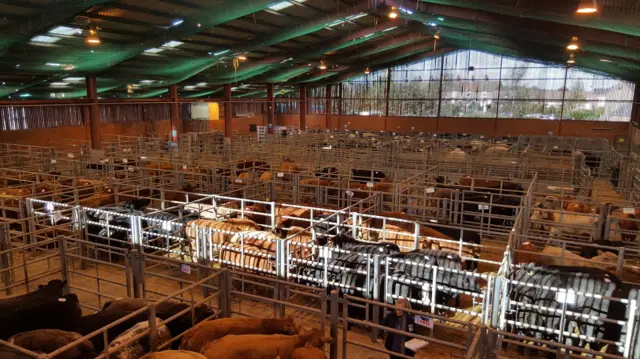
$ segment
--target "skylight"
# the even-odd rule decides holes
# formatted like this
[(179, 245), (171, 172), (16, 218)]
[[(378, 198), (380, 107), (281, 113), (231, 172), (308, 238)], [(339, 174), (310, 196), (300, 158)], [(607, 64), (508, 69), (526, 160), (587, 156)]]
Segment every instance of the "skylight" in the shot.
[(50, 35), (51, 34), (62, 35), (68, 35), (66, 36), (72, 35), (79, 34), (83, 33), (81, 29), (64, 26), (59, 26), (49, 30)]
[(151, 49), (147, 49), (143, 52), (147, 53), (151, 53), (154, 54), (164, 51), (164, 49), (158, 48), (149, 48)]
[(298, 0), (294, 1), (283, 1), (275, 4), (267, 8), (274, 11), (279, 11), (292, 6), (294, 5), (294, 2), (301, 3), (305, 2), (307, 0)]
[(43, 35), (39, 35), (34, 37), (29, 41), (33, 42), (38, 43), (54, 43), (60, 40), (62, 38), (56, 37)]
[(179, 46), (183, 44), (183, 42), (177, 41), (170, 41), (162, 45), (162, 47), (166, 47), (173, 48)]

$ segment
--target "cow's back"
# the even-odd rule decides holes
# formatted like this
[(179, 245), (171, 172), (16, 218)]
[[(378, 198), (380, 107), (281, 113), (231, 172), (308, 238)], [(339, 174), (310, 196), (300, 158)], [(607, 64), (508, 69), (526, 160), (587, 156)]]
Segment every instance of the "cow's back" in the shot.
[(207, 344), (202, 350), (202, 354), (208, 359), (235, 359), (240, 358), (263, 359), (271, 359), (279, 357), (282, 359), (290, 359), (293, 352), (296, 348), (298, 342), (297, 336), (277, 335), (259, 335), (252, 334), (248, 335), (228, 335), (220, 339)]
[(275, 325), (267, 325), (265, 320), (257, 318), (221, 318), (223, 319), (212, 320), (201, 322), (183, 336), (180, 349), (190, 350), (200, 352), (207, 343), (214, 341), (229, 335), (271, 334), (284, 333), (284, 328), (280, 329)]

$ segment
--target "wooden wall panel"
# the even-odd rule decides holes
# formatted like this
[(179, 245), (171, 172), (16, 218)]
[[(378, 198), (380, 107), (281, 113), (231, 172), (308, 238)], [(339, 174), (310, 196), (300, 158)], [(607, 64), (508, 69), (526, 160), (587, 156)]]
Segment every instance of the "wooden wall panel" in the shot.
[(561, 125), (560, 134), (562, 136), (573, 136), (599, 138), (607, 138), (611, 144), (614, 143), (614, 137), (622, 135), (627, 137), (631, 131), (629, 129), (630, 123), (612, 122), (577, 121), (573, 120), (571, 121), (562, 121)]

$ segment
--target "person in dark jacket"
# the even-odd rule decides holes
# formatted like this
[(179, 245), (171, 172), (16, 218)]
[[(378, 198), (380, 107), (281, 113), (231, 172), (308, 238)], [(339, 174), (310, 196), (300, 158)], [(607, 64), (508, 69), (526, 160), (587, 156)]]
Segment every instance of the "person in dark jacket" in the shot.
[[(411, 309), (410, 302), (405, 298), (398, 298), (396, 301), (396, 307), (397, 309), (387, 314), (383, 320), (381, 325), (395, 329), (413, 333), (414, 331), (414, 319), (412, 314), (404, 312), (403, 309)], [(416, 353), (405, 347), (405, 342), (411, 339), (404, 335), (392, 332), (387, 332), (387, 336), (385, 342), (385, 347), (387, 350), (413, 357)], [(390, 355), (390, 359), (401, 359), (398, 356)]]

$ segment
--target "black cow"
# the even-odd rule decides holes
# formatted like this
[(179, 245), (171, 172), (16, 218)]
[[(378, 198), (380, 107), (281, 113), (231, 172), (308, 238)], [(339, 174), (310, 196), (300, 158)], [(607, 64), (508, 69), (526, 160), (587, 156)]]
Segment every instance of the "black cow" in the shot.
[[(88, 224), (88, 232), (90, 236), (89, 240), (101, 245), (107, 245), (119, 248), (130, 248), (130, 234), (126, 229), (131, 229), (131, 216), (144, 216), (143, 212), (115, 205), (117, 206), (108, 206), (99, 208), (102, 210), (118, 213), (119, 215), (100, 213), (90, 211), (86, 213), (89, 221), (102, 223), (100, 224)], [(108, 255), (109, 259), (117, 261), (121, 255), (116, 254), (121, 252), (115, 251)], [(146, 220), (141, 220), (142, 229), (146, 228), (148, 224)], [(122, 227), (120, 228), (106, 227), (107, 217), (109, 218), (108, 222), (110, 226)], [(100, 253), (104, 253), (104, 248), (99, 247)], [(142, 239), (146, 242), (146, 236)]]
[[(572, 333), (576, 331), (585, 336), (612, 341), (619, 341), (622, 333), (620, 325), (613, 323), (567, 315), (565, 319), (565, 326), (560, 329), (561, 314), (565, 299), (567, 309), (585, 315), (606, 318), (612, 321), (625, 321), (626, 313), (625, 304), (617, 301), (576, 294), (575, 296), (565, 295), (566, 299), (557, 292), (548, 288), (572, 289), (577, 292), (586, 293), (594, 293), (604, 296), (622, 299), (628, 298), (629, 290), (616, 276), (602, 269), (586, 267), (552, 266), (539, 267), (534, 264), (527, 264), (512, 271), (509, 275), (509, 279), (523, 283), (540, 284), (546, 286), (541, 288), (525, 285), (510, 284), (510, 299), (530, 306), (514, 305), (512, 310), (507, 312), (507, 320), (513, 320), (525, 325), (512, 326), (508, 329), (520, 335), (524, 335), (554, 342), (558, 342), (557, 330), (564, 330)], [(563, 343), (583, 348), (587, 343), (584, 339), (564, 336)], [(605, 345), (600, 342), (589, 342), (590, 349), (598, 351)], [(619, 355), (616, 346), (608, 345), (607, 353)], [(536, 309), (535, 306), (543, 306), (552, 309), (548, 310)], [(553, 332), (536, 329), (542, 327), (553, 330)]]
[(374, 182), (379, 182), (386, 177), (385, 173), (379, 171), (351, 169), (353, 181), (361, 183)]
[(338, 179), (338, 169), (335, 167), (326, 167), (320, 170), (316, 170), (315, 175), (316, 176), (327, 179)]
[(0, 315), (3, 313), (7, 313), (24, 307), (28, 308), (30, 306), (48, 302), (58, 297), (63, 295), (63, 289), (67, 281), (57, 280), (51, 280), (45, 285), (39, 285), (37, 290), (21, 295), (0, 299)]
[[(125, 299), (117, 301), (108, 302), (103, 306), (103, 311), (90, 315), (83, 316), (76, 331), (82, 335), (86, 335), (95, 331), (134, 312), (148, 304), (145, 300), (135, 299)], [(206, 305), (200, 305), (195, 308), (194, 324), (192, 325), (190, 310), (174, 319), (166, 324), (173, 338), (183, 333), (194, 325), (206, 319), (215, 315), (214, 310)], [(190, 307), (191, 304), (174, 301), (161, 303), (156, 306), (156, 316), (163, 320), (167, 319)], [(124, 332), (139, 322), (148, 321), (148, 312), (143, 312), (128, 319), (108, 330), (108, 338), (111, 341)], [(104, 343), (102, 335), (98, 335), (90, 339), (90, 340), (98, 352), (104, 350)], [(128, 302), (125, 306), (118, 303), (123, 301)], [(179, 342), (174, 344), (178, 346)]]
[[(580, 249), (580, 256), (584, 258), (590, 259), (599, 255), (598, 251), (599, 252), (609, 252), (613, 253), (618, 254), (618, 252), (614, 250), (610, 250), (588, 246), (586, 246)], [(601, 246), (615, 247), (616, 248), (625, 247), (626, 243), (621, 241), (598, 240), (592, 243)]]
[[(465, 195), (462, 205), (462, 210), (467, 213), (462, 214), (463, 220), (467, 222), (480, 222), (485, 224), (489, 223), (496, 226), (509, 226), (514, 219), (517, 213), (517, 206), (520, 206), (521, 198), (510, 196), (498, 196), (494, 195), (493, 198), (489, 195), (485, 194), (475, 194), (473, 195)], [(479, 207), (485, 204), (490, 208), (483, 207)], [(491, 220), (489, 220), (489, 212), (491, 215)], [(498, 219), (496, 216), (502, 216)]]
[[(470, 243), (480, 245), (481, 243), (481, 237), (479, 233), (473, 231), (468, 229), (454, 228), (449, 227), (437, 226), (426, 224), (421, 225), (426, 226), (438, 231), (443, 234), (457, 241), (462, 238), (463, 243)], [(469, 260), (466, 263), (466, 270), (474, 270), (478, 268), (478, 262)], [(479, 252), (480, 248), (478, 247), (474, 249)], [(473, 257), (478, 258), (477, 254)]]
[(601, 158), (597, 153), (588, 152), (586, 151), (582, 151), (585, 157), (585, 165), (589, 168), (591, 169), (592, 174), (597, 174), (601, 164), (602, 159)]
[(11, 311), (0, 311), (0, 339), (6, 340), (17, 333), (40, 329), (56, 329), (68, 331), (73, 331), (77, 326), (81, 318), (82, 314), (78, 299), (75, 294), (69, 294), (64, 296), (41, 298), (22, 305)]
[(135, 198), (126, 201), (123, 206), (127, 209), (140, 211), (144, 209), (150, 205), (151, 201), (150, 199), (144, 198)]
[(360, 253), (379, 254), (387, 255), (400, 253), (399, 247), (395, 243), (381, 242), (375, 242), (361, 241), (343, 233), (339, 234), (340, 235), (335, 236), (329, 240), (327, 237), (318, 237), (317, 240), (319, 245), (326, 245), (328, 241), (331, 241), (334, 245), (336, 247), (347, 250)]

